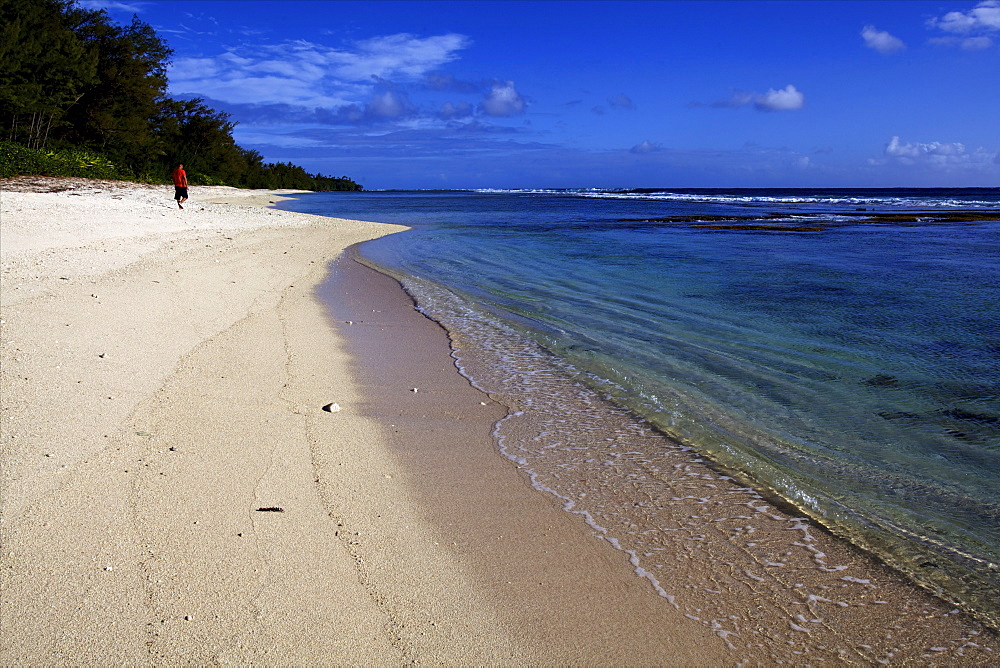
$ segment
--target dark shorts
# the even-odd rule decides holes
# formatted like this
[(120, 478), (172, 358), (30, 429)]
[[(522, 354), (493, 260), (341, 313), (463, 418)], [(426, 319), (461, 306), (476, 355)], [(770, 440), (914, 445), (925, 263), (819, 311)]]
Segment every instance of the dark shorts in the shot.
[(186, 199), (188, 196), (188, 187), (181, 187), (175, 186), (175, 193), (174, 200)]

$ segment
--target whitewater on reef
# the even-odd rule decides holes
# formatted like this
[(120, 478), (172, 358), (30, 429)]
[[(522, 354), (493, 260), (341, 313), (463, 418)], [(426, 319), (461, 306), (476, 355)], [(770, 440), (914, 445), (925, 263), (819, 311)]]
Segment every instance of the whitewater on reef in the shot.
[[(688, 452), (704, 457), (758, 490), (775, 495), (929, 587), (994, 621), (1000, 620), (995, 594), (1000, 583), (1000, 361), (1000, 189), (682, 189), (411, 191), (311, 194), (281, 205), (298, 211), (408, 225), (413, 230), (362, 245), (363, 257), (401, 279), (426, 314), (442, 322), (466, 348), (489, 348), (498, 366), (465, 361), (465, 372), (486, 390), (503, 385), (528, 408), (545, 394), (566, 411), (566, 423), (584, 419), (586, 400), (569, 397), (572, 387), (585, 387)], [(497, 435), (508, 456), (517, 459), (515, 440), (500, 425)], [(622, 457), (609, 432), (604, 459)], [(570, 380), (559, 389), (540, 382), (550, 376)], [(569, 499), (567, 490), (548, 490)]]

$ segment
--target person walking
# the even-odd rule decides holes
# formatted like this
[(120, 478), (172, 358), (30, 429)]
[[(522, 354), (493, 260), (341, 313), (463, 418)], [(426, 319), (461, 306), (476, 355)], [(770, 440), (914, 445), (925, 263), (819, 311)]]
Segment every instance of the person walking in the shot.
[(183, 164), (178, 164), (172, 175), (175, 192), (174, 198), (177, 202), (180, 209), (184, 209), (182, 205), (188, 198), (188, 181), (186, 172)]

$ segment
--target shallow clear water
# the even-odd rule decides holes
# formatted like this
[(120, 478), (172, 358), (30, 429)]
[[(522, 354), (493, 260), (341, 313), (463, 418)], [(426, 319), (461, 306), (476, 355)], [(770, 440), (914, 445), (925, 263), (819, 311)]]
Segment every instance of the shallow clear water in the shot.
[[(969, 190), (665, 191), (370, 192), (306, 195), (283, 208), (341, 217), (407, 224), (414, 230), (364, 244), (362, 254), (391, 270), (442, 286), (542, 344), (575, 374), (678, 440), (790, 500), (813, 517), (898, 566), (981, 608), (996, 594), (1000, 576), (1000, 362), (1000, 189)], [(986, 213), (968, 220), (930, 220), (964, 212)], [(424, 293), (421, 307), (434, 316), (434, 290)], [(903, 221), (873, 215), (921, 212)]]

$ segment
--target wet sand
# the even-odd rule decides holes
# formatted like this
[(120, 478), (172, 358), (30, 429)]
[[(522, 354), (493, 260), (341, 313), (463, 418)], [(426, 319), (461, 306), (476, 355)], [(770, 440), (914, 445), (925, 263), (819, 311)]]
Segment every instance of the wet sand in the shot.
[[(392, 445), (409, 469), (423, 472), (412, 481), (422, 503), (454, 533), (468, 539), (456, 544), (481, 583), (489, 583), (502, 564), (502, 527), (482, 524), (491, 506), (501, 512), (495, 523), (508, 521), (503, 495), (513, 489), (510, 471), (578, 532), (604, 544), (613, 566), (646, 589), (648, 608), (632, 607), (619, 622), (595, 591), (595, 607), (603, 610), (609, 632), (623, 624), (645, 638), (678, 616), (713, 635), (706, 646), (725, 650), (722, 659), (694, 659), (694, 665), (807, 665), (824, 662), (870, 665), (994, 665), (997, 635), (953, 605), (935, 597), (780, 502), (775, 503), (560, 372), (528, 347), (511, 343), (512, 332), (434, 300), (449, 331), (413, 312), (404, 325), (394, 313), (405, 311), (411, 300), (398, 294), (395, 282), (376, 275), (365, 280), (368, 287), (385, 285), (388, 293), (375, 299), (364, 295), (353, 310), (339, 307), (337, 274), (363, 273), (364, 269), (342, 267), (320, 293), (333, 307), (357, 364), (355, 374), (369, 390), (370, 413), (394, 422)], [(453, 406), (451, 395), (415, 403), (424, 389), (404, 400), (408, 387), (433, 377), (457, 379), (453, 367), (444, 360), (444, 336), (459, 366), (488, 394), (483, 409), (499, 404), (500, 419), (490, 440), (476, 448), (480, 453), (499, 450), (506, 456), (505, 482), (491, 499), (492, 486), (465, 477), (497, 463), (485, 453), (477, 463), (466, 442), (446, 443), (455, 428), (442, 423), (475, 414), (475, 405)], [(573, 564), (562, 576), (578, 578), (572, 551), (559, 554), (546, 545), (542, 552), (553, 555), (552, 572)], [(459, 489), (467, 504), (449, 518), (440, 512), (450, 491)], [(408, 375), (399, 375), (436, 347), (442, 350)], [(584, 570), (599, 576), (578, 581), (579, 585), (608, 579), (592, 562)], [(515, 597), (504, 602), (504, 610), (517, 610), (520, 603)], [(670, 664), (666, 654), (653, 655), (652, 663)], [(549, 516), (538, 505), (528, 518)], [(430, 443), (420, 436), (435, 432), (441, 434)], [(410, 331), (429, 335), (409, 339)], [(534, 542), (545, 533), (528, 533)]]
[[(388, 501), (375, 512), (354, 514), (358, 536), (351, 549), (380, 593), (415, 653), (405, 658), (423, 661), (435, 655), (426, 652), (462, 627), (481, 639), (479, 647), (466, 647), (462, 663), (494, 662), (595, 664), (727, 665), (731, 659), (709, 631), (677, 613), (631, 572), (624, 557), (530, 486), (518, 470), (498, 454), (491, 430), (507, 411), (469, 383), (454, 367), (445, 330), (414, 310), (413, 303), (394, 280), (343, 257), (335, 263), (330, 277), (319, 289), (320, 298), (331, 306), (336, 326), (343, 333), (363, 399), (356, 410), (389, 428), (387, 447), (399, 471), (387, 484), (404, 486), (413, 505), (403, 517)], [(426, 611), (437, 594), (412, 590), (427, 556), (418, 553), (406, 560), (412, 572), (399, 574), (393, 562), (382, 559), (388, 543), (393, 551), (411, 549), (397, 543), (415, 518), (428, 523), (439, 565), (423, 567), (446, 576), (441, 585), (454, 577), (462, 579), (472, 608), (452, 608), (429, 616)], [(431, 598), (413, 606), (414, 598), (429, 594)]]

